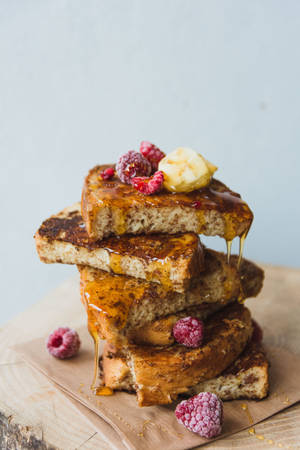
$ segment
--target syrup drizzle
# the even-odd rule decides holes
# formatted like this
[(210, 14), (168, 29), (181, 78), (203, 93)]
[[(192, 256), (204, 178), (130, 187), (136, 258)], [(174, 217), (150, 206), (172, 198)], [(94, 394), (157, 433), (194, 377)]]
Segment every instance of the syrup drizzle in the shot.
[(245, 240), (247, 236), (248, 231), (246, 231), (240, 236), (239, 247), (239, 256), (237, 266), (238, 270), (240, 269), (240, 265), (242, 260), (244, 246)]
[(253, 422), (253, 418), (248, 408), (248, 405), (244, 403), (241, 406), (241, 407), (246, 413), (249, 420), (250, 425), (252, 425), (254, 421)]
[(230, 261), (231, 251), (232, 244), (232, 240), (226, 240), (227, 252), (227, 262), (229, 265)]
[[(237, 265), (238, 270), (240, 269), (240, 265), (243, 257), (243, 253), (245, 240), (247, 236), (249, 230), (246, 230), (239, 238), (239, 255)], [(233, 240), (230, 240), (226, 239), (227, 255), (227, 262), (229, 265), (230, 261), (232, 244)]]
[(89, 329), (91, 335), (92, 335), (94, 342), (94, 371), (92, 383), (90, 388), (94, 395), (99, 396), (108, 396), (113, 395), (113, 390), (106, 386), (100, 385), (99, 361), (100, 355), (100, 348), (99, 344), (100, 340), (97, 334), (97, 332), (93, 332)]
[[(296, 448), (291, 445), (285, 445), (281, 443), (277, 443), (273, 440), (271, 439), (267, 439), (264, 435), (260, 434), (257, 434), (254, 427), (250, 427), (252, 428), (249, 428), (248, 433), (253, 436), (257, 439), (262, 441), (263, 440), (270, 445), (272, 445), (276, 446), (280, 448), (288, 448), (286, 449)], [(243, 410), (244, 410), (247, 415), (249, 422), (250, 425), (253, 425), (254, 422), (251, 413), (249, 412), (248, 405), (244, 403), (240, 405)]]

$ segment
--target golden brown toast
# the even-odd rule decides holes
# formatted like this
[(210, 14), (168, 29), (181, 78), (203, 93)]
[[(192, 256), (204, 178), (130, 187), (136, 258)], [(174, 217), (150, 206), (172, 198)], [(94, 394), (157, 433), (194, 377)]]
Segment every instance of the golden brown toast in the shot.
[[(265, 352), (260, 344), (256, 344), (250, 341), (246, 346), (241, 355), (226, 369), (220, 375), (187, 388), (187, 390), (183, 395), (188, 396), (192, 396), (202, 392), (212, 392), (219, 396), (222, 400), (247, 399), (261, 399), (267, 396), (269, 388), (269, 364)], [(135, 392), (136, 390), (133, 374), (131, 369), (127, 362), (127, 356), (106, 344), (103, 355), (103, 360), (101, 361), (103, 382), (106, 382), (116, 390), (124, 390), (130, 392)]]
[(134, 330), (142, 327), (162, 317), (182, 311), (192, 306), (199, 305), (205, 303), (226, 305), (239, 297), (242, 293), (244, 298), (257, 295), (262, 286), (263, 278), (263, 271), (254, 264), (246, 260), (242, 262), (241, 273), (236, 266), (236, 257), (232, 257), (232, 265), (228, 265), (225, 254), (205, 249), (205, 270), (199, 274), (196, 284), (186, 292), (182, 293), (175, 292), (160, 285), (130, 277), (113, 274), (85, 266), (79, 266), (81, 285), (81, 299), (87, 310), (90, 331), (118, 346), (127, 345)]
[(131, 276), (159, 283), (180, 293), (189, 288), (193, 279), (204, 267), (204, 251), (198, 236), (192, 233), (168, 236), (160, 234), (152, 235), (129, 235), (118, 237), (112, 237), (96, 241), (89, 238), (80, 212), (80, 204), (77, 203), (44, 221), (35, 235), (36, 246), (40, 259), (46, 263), (55, 263), (87, 265), (102, 270)]
[[(113, 389), (119, 389), (119, 380), (116, 384), (116, 370), (111, 369), (110, 362), (114, 357), (115, 352), (121, 356), (125, 352), (127, 365), (132, 375), (134, 386), (137, 396), (139, 406), (146, 406), (171, 403), (178, 395), (189, 391), (190, 387), (215, 377), (221, 373), (235, 361), (244, 349), (252, 334), (252, 322), (249, 310), (237, 302), (226, 307), (206, 320), (204, 331), (204, 341), (202, 346), (198, 348), (190, 348), (177, 344), (162, 348), (147, 346), (130, 346), (127, 352), (120, 350), (116, 350), (111, 344), (107, 344), (103, 356), (103, 368), (104, 384)], [(123, 382), (128, 377), (128, 372), (122, 370)]]
[(249, 207), (241, 198), (239, 194), (235, 193), (218, 180), (213, 178), (209, 186), (189, 193), (171, 193), (164, 190), (157, 194), (147, 196), (138, 192), (131, 185), (123, 184), (117, 176), (109, 180), (103, 180), (99, 173), (110, 166), (105, 165), (94, 167), (87, 176), (84, 183), (82, 195), (82, 215), (86, 225), (88, 234), (94, 239), (101, 239), (110, 235), (134, 234), (165, 233), (169, 234), (191, 232), (213, 236), (218, 235), (229, 240), (247, 233), (252, 222), (253, 215)]
[(246, 347), (244, 351), (236, 361), (222, 373), (219, 377), (199, 383), (191, 388), (189, 394), (194, 395), (200, 392), (212, 392), (219, 396), (222, 400), (230, 400), (243, 398), (252, 399), (262, 399), (268, 395), (269, 387), (269, 364), (263, 347), (259, 344), (251, 341)]

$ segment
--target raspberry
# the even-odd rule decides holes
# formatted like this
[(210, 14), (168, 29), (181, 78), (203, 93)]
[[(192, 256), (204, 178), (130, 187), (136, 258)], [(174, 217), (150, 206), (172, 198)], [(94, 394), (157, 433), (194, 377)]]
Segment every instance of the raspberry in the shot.
[(132, 178), (131, 182), (135, 189), (136, 189), (140, 192), (146, 195), (150, 195), (156, 193), (160, 191), (162, 187), (164, 179), (164, 175), (162, 171), (157, 171), (150, 177), (138, 177)]
[(221, 433), (223, 420), (223, 403), (215, 394), (208, 392), (203, 392), (187, 400), (180, 402), (177, 406), (175, 412), (176, 417), (179, 423), (185, 426), (189, 430), (200, 435), (201, 437), (210, 438), (215, 437)]
[(198, 347), (202, 344), (204, 332), (204, 323), (196, 318), (190, 317), (185, 317), (185, 318), (178, 320), (175, 324), (173, 328), (173, 333), (174, 337), (177, 342), (186, 346), (194, 348)]
[(252, 341), (256, 343), (260, 343), (262, 341), (263, 337), (263, 332), (261, 328), (258, 323), (254, 320), (252, 319), (253, 332), (252, 337)]
[(116, 171), (112, 168), (108, 168), (106, 169), (100, 173), (101, 178), (104, 180), (108, 180), (114, 176), (115, 172)]
[(158, 164), (161, 159), (166, 156), (160, 149), (153, 144), (147, 141), (142, 141), (140, 145), (140, 151), (143, 156), (151, 163), (152, 169), (153, 172), (157, 170), (158, 168)]
[(48, 338), (46, 343), (48, 351), (51, 355), (61, 359), (69, 358), (75, 355), (78, 351), (81, 343), (77, 332), (73, 329), (66, 327), (60, 327), (50, 334)]
[(131, 179), (134, 177), (150, 176), (151, 172), (151, 165), (147, 159), (143, 157), (143, 155), (133, 150), (130, 150), (125, 154), (120, 157), (117, 163), (116, 168), (117, 173), (119, 177), (122, 182), (127, 184), (131, 184)]
[(195, 201), (190, 205), (196, 209), (200, 209), (201, 207), (201, 202), (199, 201)]

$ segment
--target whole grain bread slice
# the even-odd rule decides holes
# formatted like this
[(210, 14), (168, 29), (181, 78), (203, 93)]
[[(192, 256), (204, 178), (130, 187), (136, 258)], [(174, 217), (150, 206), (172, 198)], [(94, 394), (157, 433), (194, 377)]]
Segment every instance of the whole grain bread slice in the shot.
[(89, 266), (106, 271), (135, 277), (159, 283), (178, 292), (182, 292), (189, 288), (193, 280), (204, 268), (204, 251), (198, 236), (193, 233), (188, 233), (168, 236), (160, 234), (150, 235), (127, 235), (107, 238), (103, 240), (92, 240), (88, 235), (80, 211), (80, 203), (76, 203), (45, 220), (35, 235), (36, 246), (40, 259), (46, 263), (80, 264)]
[(103, 165), (92, 168), (85, 180), (82, 193), (82, 215), (86, 225), (88, 234), (94, 239), (102, 239), (112, 234), (119, 235), (130, 233), (134, 234), (165, 233), (169, 234), (191, 232), (212, 236), (217, 235), (229, 240), (247, 233), (252, 222), (253, 215), (249, 207), (241, 198), (239, 194), (235, 193), (218, 180), (213, 179), (208, 187), (188, 193), (171, 193), (164, 190), (156, 194), (147, 196), (135, 190), (133, 186), (122, 183), (116, 175), (110, 180), (102, 180), (100, 173), (110, 166)]
[(85, 266), (79, 266), (81, 286), (81, 299), (87, 311), (90, 331), (117, 346), (127, 345), (134, 334), (135, 330), (143, 327), (162, 317), (182, 311), (190, 307), (203, 304), (216, 304), (225, 305), (242, 296), (245, 298), (257, 295), (263, 284), (263, 271), (251, 261), (243, 260), (240, 271), (237, 270), (236, 257), (232, 257), (232, 264), (227, 264), (226, 256), (222, 253), (205, 249), (205, 270), (199, 274), (196, 284), (186, 292), (180, 293), (165, 288), (161, 285), (125, 276), (113, 274)]

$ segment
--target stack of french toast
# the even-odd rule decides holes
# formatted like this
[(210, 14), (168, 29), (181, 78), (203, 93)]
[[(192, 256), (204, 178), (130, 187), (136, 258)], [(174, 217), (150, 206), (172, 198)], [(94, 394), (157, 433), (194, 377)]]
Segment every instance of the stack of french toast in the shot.
[[(254, 263), (242, 258), (242, 245), (254, 218), (251, 210), (238, 194), (213, 177), (214, 166), (192, 150), (183, 148), (167, 155), (159, 155), (154, 150), (140, 154), (150, 162), (151, 168), (137, 155), (123, 155), (116, 165), (97, 166), (91, 170), (85, 179), (81, 201), (44, 221), (35, 235), (37, 250), (41, 260), (46, 263), (76, 264), (80, 273), (80, 293), (88, 318), (88, 328), (95, 342), (95, 372), (92, 387), (96, 395), (107, 395), (119, 390), (136, 393), (139, 406), (170, 404), (180, 396), (188, 396), (207, 391), (217, 394), (223, 400), (242, 398), (261, 399), (268, 394), (268, 363), (262, 345), (262, 333), (244, 303), (247, 298), (256, 296), (261, 290), (264, 276), (263, 271)], [(227, 255), (207, 248), (201, 242), (199, 234), (224, 238), (227, 243)], [(230, 255), (231, 242), (236, 236), (241, 239), (240, 255)], [(100, 346), (100, 340), (105, 340), (104, 347)], [(160, 160), (151, 160), (151, 155)]]

